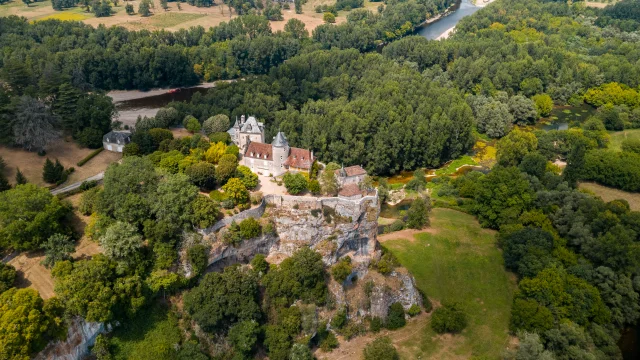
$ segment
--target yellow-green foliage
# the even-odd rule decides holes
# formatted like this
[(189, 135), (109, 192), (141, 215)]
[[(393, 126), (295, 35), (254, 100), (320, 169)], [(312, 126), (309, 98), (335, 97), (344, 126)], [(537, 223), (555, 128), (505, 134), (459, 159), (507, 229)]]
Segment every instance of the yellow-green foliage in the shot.
[(90, 17), (87, 15), (75, 12), (70, 12), (64, 11), (66, 12), (62, 12), (54, 14), (38, 19), (38, 21), (45, 20), (51, 20), (72, 21), (81, 21)]
[(614, 82), (605, 84), (598, 87), (589, 89), (584, 96), (584, 101), (589, 104), (599, 107), (608, 103), (615, 105), (626, 105), (633, 108), (640, 106), (640, 94), (635, 90), (623, 84)]

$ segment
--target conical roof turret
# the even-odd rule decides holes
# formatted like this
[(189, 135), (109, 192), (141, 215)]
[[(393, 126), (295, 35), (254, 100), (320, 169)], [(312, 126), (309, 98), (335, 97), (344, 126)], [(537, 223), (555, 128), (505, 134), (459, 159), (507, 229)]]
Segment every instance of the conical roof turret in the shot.
[(272, 146), (279, 147), (284, 147), (288, 146), (288, 141), (286, 138), (286, 137), (283, 132), (279, 131), (275, 137), (272, 143)]

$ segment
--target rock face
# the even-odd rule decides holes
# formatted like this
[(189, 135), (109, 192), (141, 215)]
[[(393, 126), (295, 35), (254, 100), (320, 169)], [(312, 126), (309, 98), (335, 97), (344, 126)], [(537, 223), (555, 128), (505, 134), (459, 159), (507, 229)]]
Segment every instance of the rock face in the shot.
[[(407, 309), (413, 304), (422, 305), (422, 298), (416, 287), (414, 278), (404, 269), (397, 269), (386, 277), (369, 269), (369, 264), (379, 259), (380, 253), (377, 238), (379, 207), (377, 194), (354, 200), (339, 198), (321, 198), (269, 195), (265, 196), (266, 208), (261, 216), (263, 222), (269, 221), (273, 226), (277, 235), (264, 235), (258, 238), (244, 241), (237, 247), (228, 246), (215, 239), (215, 234), (205, 235), (205, 239), (213, 246), (209, 258), (210, 264), (219, 267), (239, 262), (247, 262), (257, 253), (266, 254), (270, 263), (278, 263), (303, 247), (308, 246), (320, 253), (326, 266), (331, 266), (344, 256), (352, 257), (353, 272), (347, 281), (349, 285), (345, 287), (332, 280), (329, 284), (329, 290), (332, 294), (337, 307), (348, 306), (350, 317), (359, 318), (369, 315), (385, 318), (390, 305), (395, 302), (399, 302)], [(368, 291), (363, 288), (368, 281), (373, 284)], [(351, 284), (351, 279), (358, 278), (355, 284)]]
[(74, 318), (71, 323), (68, 329), (67, 340), (49, 343), (44, 350), (37, 354), (34, 360), (79, 360), (85, 358), (89, 352), (89, 347), (93, 345), (98, 335), (109, 330), (103, 323), (88, 323), (80, 318)]

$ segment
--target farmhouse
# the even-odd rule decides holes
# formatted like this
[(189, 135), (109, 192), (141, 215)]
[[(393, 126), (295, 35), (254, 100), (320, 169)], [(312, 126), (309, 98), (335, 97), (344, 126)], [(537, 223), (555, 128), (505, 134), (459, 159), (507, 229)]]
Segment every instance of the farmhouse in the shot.
[(123, 152), (124, 146), (131, 141), (131, 133), (128, 131), (111, 131), (103, 136), (103, 146), (105, 150), (116, 152)]
[(256, 120), (252, 115), (245, 122), (245, 116), (243, 115), (228, 132), (232, 140), (239, 148), (242, 155), (242, 164), (250, 168), (253, 172), (268, 175), (279, 176), (289, 171), (294, 172), (309, 172), (315, 159), (312, 151), (300, 148), (290, 147), (287, 139), (283, 132), (278, 132), (271, 144), (264, 142), (265, 137), (264, 124)]

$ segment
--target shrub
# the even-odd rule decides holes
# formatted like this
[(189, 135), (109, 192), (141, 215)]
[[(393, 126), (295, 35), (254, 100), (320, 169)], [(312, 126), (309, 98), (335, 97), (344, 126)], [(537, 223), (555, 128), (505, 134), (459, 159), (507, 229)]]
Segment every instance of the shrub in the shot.
[(340, 283), (344, 282), (352, 272), (351, 257), (345, 256), (336, 264), (332, 267), (331, 271), (332, 277), (333, 275), (334, 280)]
[(231, 140), (230, 135), (226, 132), (216, 132), (218, 133), (209, 134), (208, 136), (211, 143), (216, 143), (221, 142), (225, 144), (228, 144)]
[(78, 206), (80, 213), (86, 216), (90, 215), (97, 211), (98, 205), (100, 198), (101, 190), (95, 187), (83, 193)]
[(184, 126), (189, 132), (194, 133), (199, 132), (201, 128), (200, 124), (196, 118), (190, 115), (188, 115), (184, 118), (183, 123)]
[(269, 264), (265, 259), (265, 255), (261, 254), (258, 254), (254, 256), (254, 257), (251, 261), (251, 265), (254, 271), (258, 272), (259, 273), (266, 274), (269, 269)]
[(330, 352), (334, 349), (338, 347), (339, 345), (338, 341), (333, 332), (328, 332), (328, 333), (324, 339), (320, 342), (320, 349), (325, 352)]
[(377, 339), (376, 339), (367, 345), (363, 351), (363, 360), (399, 360), (400, 358), (398, 353), (391, 341), (388, 337), (382, 337)]
[(203, 245), (194, 245), (187, 250), (187, 258), (195, 274), (198, 275), (202, 274), (208, 265), (208, 248)]
[(76, 165), (79, 167), (83, 166), (86, 163), (94, 157), (96, 156), (104, 150), (104, 148), (99, 148), (92, 152), (84, 158), (82, 160), (78, 161)]
[(389, 230), (393, 232), (403, 230), (405, 226), (405, 223), (401, 220), (396, 220), (390, 225)]
[(321, 190), (321, 187), (319, 181), (314, 179), (309, 181), (308, 186), (309, 191), (314, 195), (316, 195), (320, 194)]
[(242, 220), (239, 225), (240, 229), (240, 235), (245, 239), (249, 239), (254, 238), (260, 236), (262, 229), (260, 223), (255, 219), (249, 216), (249, 218)]
[(398, 329), (404, 327), (406, 323), (404, 309), (401, 303), (395, 301), (389, 308), (386, 321), (386, 328), (392, 330)]
[(622, 150), (628, 152), (632, 152), (638, 154), (640, 154), (640, 139), (629, 138), (622, 141)]
[(331, 322), (331, 327), (337, 329), (342, 329), (347, 323), (347, 313), (346, 308), (341, 308), (332, 319)]
[(288, 193), (294, 195), (299, 194), (303, 192), (307, 189), (307, 181), (303, 175), (299, 173), (293, 173), (287, 172), (283, 177), (284, 183)]
[(323, 16), (323, 20), (327, 23), (335, 23), (336, 19), (334, 14), (329, 12), (325, 12)]
[(457, 303), (449, 303), (451, 304), (446, 304), (442, 307), (435, 310), (432, 316), (431, 323), (432, 329), (438, 333), (458, 333), (466, 327), (467, 323), (467, 317), (460, 307)]
[(381, 329), (383, 324), (381, 318), (376, 316), (377, 317), (373, 317), (370, 321), (370, 331), (374, 333), (378, 333)]
[(134, 15), (135, 13), (135, 12), (134, 8), (132, 4), (128, 4), (125, 6), (125, 10), (128, 15)]
[(408, 309), (407, 314), (411, 317), (413, 317), (419, 315), (421, 312), (421, 310), (420, 306), (416, 304), (412, 304), (410, 308)]

